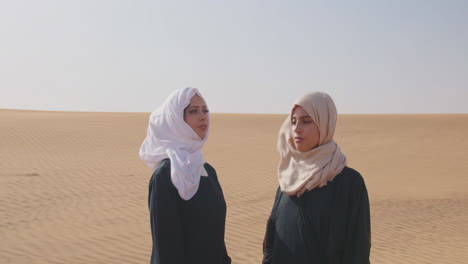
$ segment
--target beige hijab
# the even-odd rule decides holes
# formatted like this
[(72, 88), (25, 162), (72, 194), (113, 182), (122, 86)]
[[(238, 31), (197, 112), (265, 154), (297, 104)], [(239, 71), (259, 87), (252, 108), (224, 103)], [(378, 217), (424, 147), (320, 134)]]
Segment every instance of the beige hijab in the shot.
[[(315, 92), (304, 95), (296, 100), (291, 112), (281, 127), (279, 134), (277, 147), (280, 154), (280, 160), (278, 170), (279, 184), (282, 191), (287, 194), (301, 196), (304, 192), (309, 191), (315, 188), (324, 186), (343, 170), (346, 165), (346, 156), (342, 153), (340, 149), (333, 139), (337, 118), (337, 111), (334, 103), (332, 99), (328, 94), (321, 92)], [(301, 106), (307, 112), (318, 127), (320, 134), (318, 146), (306, 152), (301, 152), (296, 149), (293, 141), (291, 119), (292, 112), (296, 106)]]

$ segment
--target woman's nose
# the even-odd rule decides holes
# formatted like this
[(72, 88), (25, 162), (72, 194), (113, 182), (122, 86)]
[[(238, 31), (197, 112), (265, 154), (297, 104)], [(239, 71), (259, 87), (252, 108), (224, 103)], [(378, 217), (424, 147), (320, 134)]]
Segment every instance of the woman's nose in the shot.
[(301, 127), (297, 124), (296, 124), (293, 129), (294, 132), (298, 133), (302, 131)]

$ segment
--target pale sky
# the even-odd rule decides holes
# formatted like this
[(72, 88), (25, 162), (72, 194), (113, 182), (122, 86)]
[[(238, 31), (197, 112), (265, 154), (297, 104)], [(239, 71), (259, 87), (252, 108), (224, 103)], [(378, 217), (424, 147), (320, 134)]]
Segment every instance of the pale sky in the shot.
[(287, 113), (295, 99), (304, 93), (318, 90), (327, 92), (334, 98), (339, 113), (468, 113), (468, 0), (390, 0), (346, 1), (244, 0), (222, 1), (193, 0), (189, 1), (83, 0), (0, 0), (0, 108), (15, 109), (90, 111), (149, 112), (159, 106), (172, 90), (189, 86), (199, 88), (206, 99), (211, 112), (252, 113)]

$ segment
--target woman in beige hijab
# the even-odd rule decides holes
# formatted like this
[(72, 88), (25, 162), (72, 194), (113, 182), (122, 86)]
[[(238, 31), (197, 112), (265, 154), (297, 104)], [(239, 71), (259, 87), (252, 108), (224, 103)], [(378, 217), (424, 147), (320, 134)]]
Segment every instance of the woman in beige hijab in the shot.
[(278, 148), (280, 159), (278, 170), (279, 186), (271, 214), (268, 220), (266, 233), (263, 245), (263, 264), (342, 263), (369, 263), (370, 245), (370, 215), (368, 195), (364, 181), (359, 172), (347, 166), (346, 157), (333, 139), (337, 117), (336, 105), (328, 94), (321, 92), (314, 92), (298, 98), (292, 108), (291, 113), (281, 127), (278, 140)]

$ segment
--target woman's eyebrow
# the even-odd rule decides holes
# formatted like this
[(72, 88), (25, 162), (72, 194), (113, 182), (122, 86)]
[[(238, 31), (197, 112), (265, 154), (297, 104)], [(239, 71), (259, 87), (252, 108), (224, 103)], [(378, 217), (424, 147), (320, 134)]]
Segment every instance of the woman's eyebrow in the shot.
[(200, 107), (207, 108), (207, 106), (205, 105), (201, 106), (195, 105), (189, 105), (188, 108), (199, 108)]
[(308, 114), (307, 116), (303, 116), (296, 118), (297, 117), (292, 117), (291, 120), (298, 119), (302, 119), (311, 118)]

